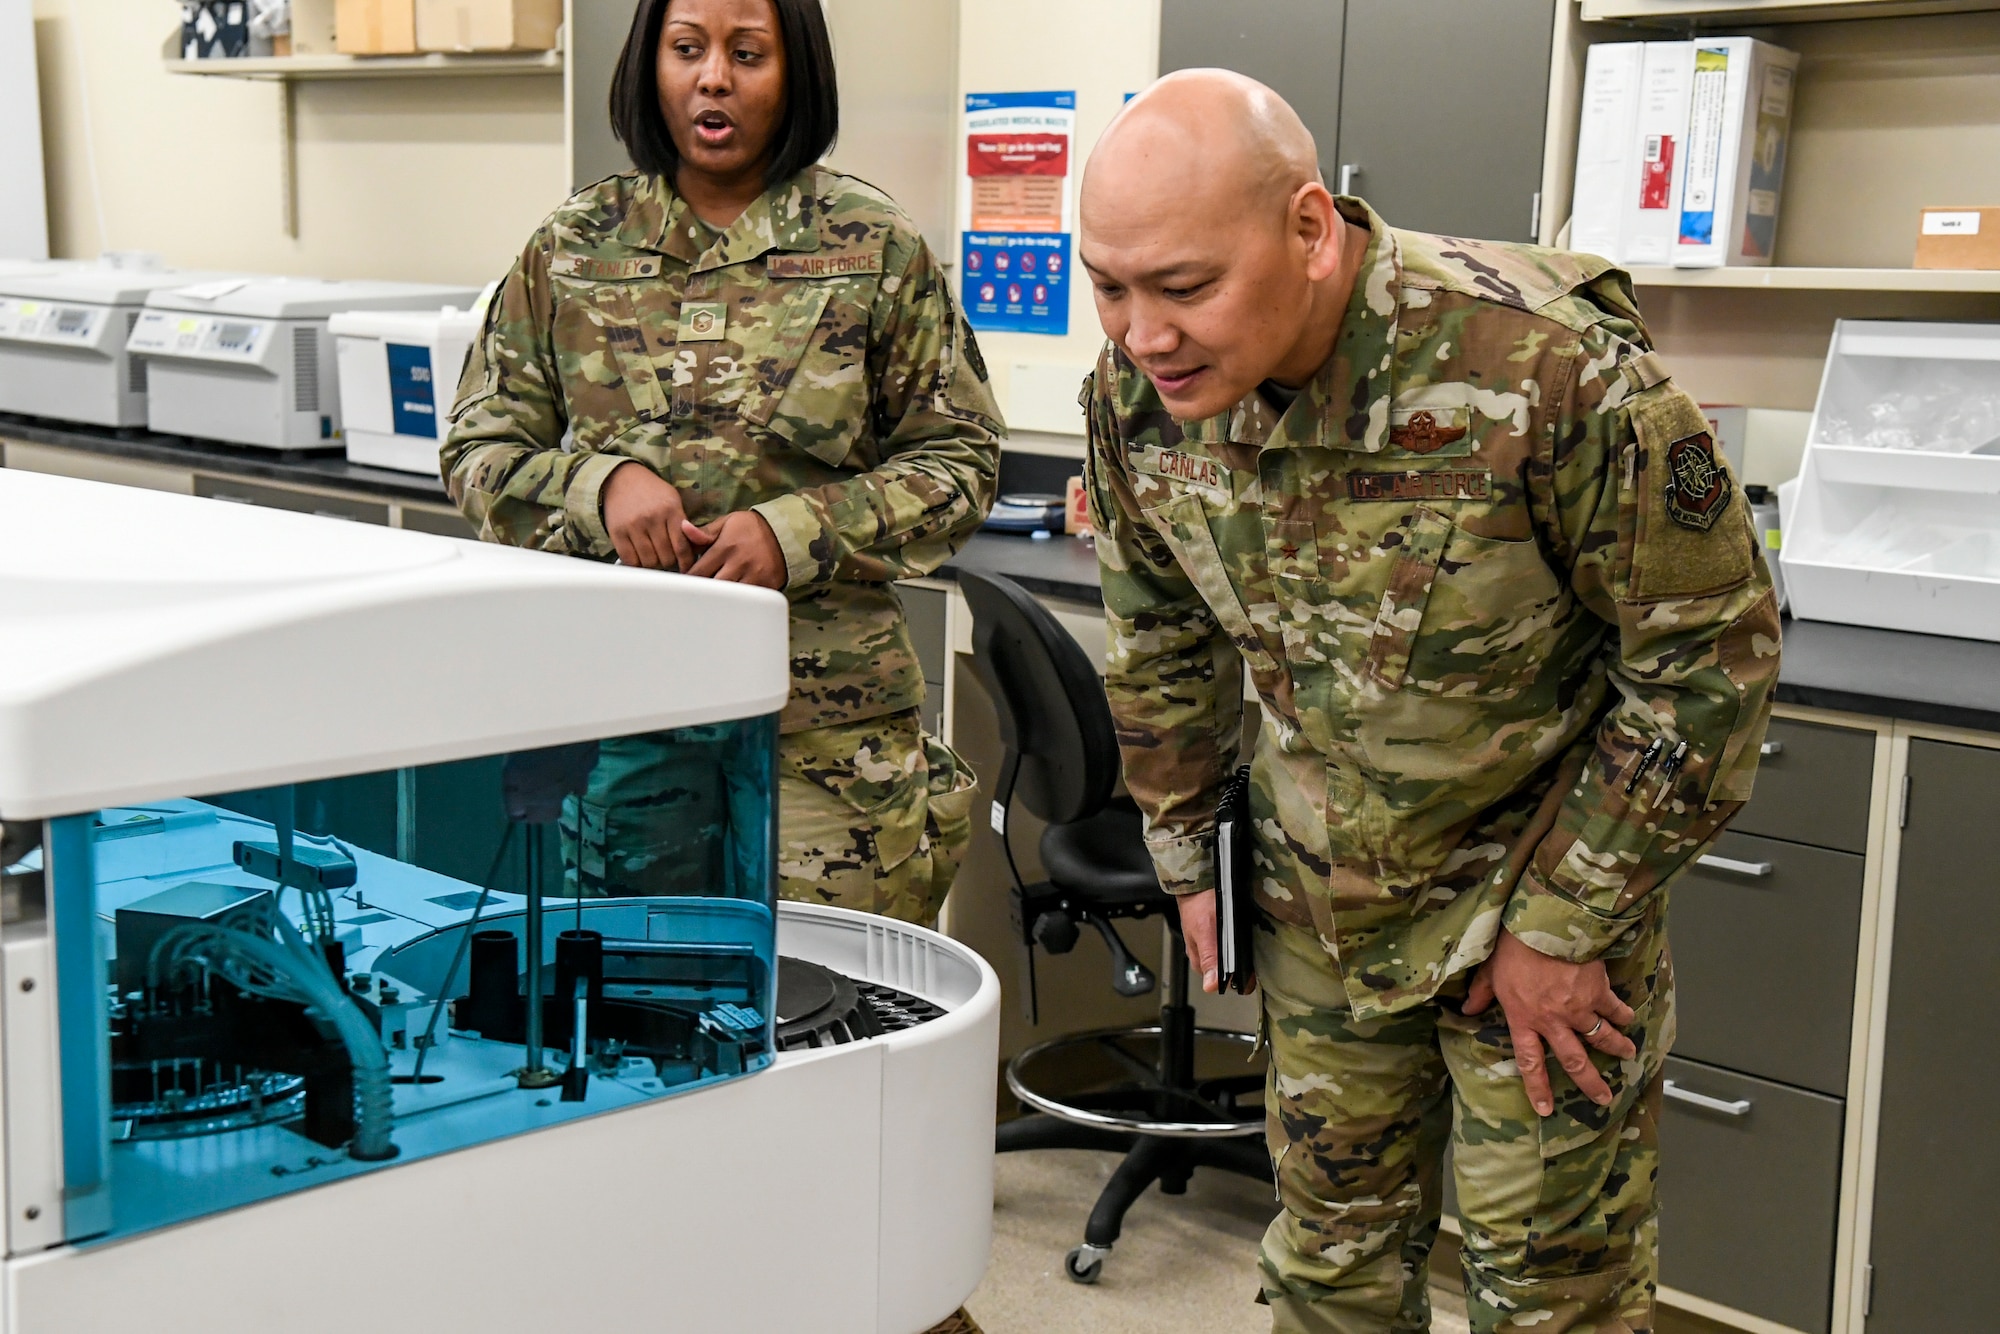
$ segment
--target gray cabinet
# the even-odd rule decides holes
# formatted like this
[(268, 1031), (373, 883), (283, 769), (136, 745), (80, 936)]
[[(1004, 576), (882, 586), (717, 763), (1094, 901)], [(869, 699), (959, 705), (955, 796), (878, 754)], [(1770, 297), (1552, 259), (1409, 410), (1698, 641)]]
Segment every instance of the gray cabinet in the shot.
[(1163, 74), (1186, 68), (1222, 67), (1249, 76), (1273, 88), (1291, 104), (1315, 138), (1322, 171), (1330, 185), (1335, 183), (1342, 101), (1343, 39), (1349, 0), (1260, 0), (1255, 5), (1236, 0), (1161, 0), (1160, 70)]
[(2000, 826), (2000, 751), (1916, 739), (1909, 746), (1907, 813), (1897, 879), (1870, 1255), (1874, 1278), (1867, 1334), (1924, 1334), (1991, 1329), (2000, 1308), (2000, 1219), (1993, 1205), (2000, 1193), (2000, 1009), (1993, 997), (1996, 945), (2000, 945), (2000, 862), (1985, 837)]
[(1716, 844), (1669, 889), (1669, 928), (1675, 975), (1678, 1027), (1662, 1124), (1662, 1282), (1702, 1298), (1809, 1332), (1830, 1328), (1842, 1149), (1876, 735), (1870, 732), (1780, 719), (1771, 724), (1752, 798)]
[(1351, 191), (1362, 196), (1393, 226), (1460, 236), (1512, 241), (1533, 241), (1542, 169), (1554, 11), (1548, 0), (1347, 0), (1338, 161), (1329, 184), (1351, 175)]
[(228, 502), (253, 505), (346, 520), (387, 525), (390, 515), (388, 504), (371, 500), (264, 485), (237, 478), (197, 473), (193, 480), (194, 495)]
[(435, 509), (407, 504), (402, 507), (402, 524), (403, 529), (468, 540), (478, 540), (478, 533), (457, 510)]
[(1532, 240), (1540, 185), (1555, 7), (1547, 0), (1189, 0), (1162, 0), (1160, 69), (1217, 66), (1238, 70), (1271, 86), (1292, 104), (1315, 136), (1328, 186), (1364, 196), (1394, 227), (1516, 242)]
[(1841, 1100), (1670, 1056), (1660, 1131), (1663, 1169), (1660, 1178), (1662, 1283), (1811, 1334), (1827, 1330), (1830, 1324), (1843, 1118)]

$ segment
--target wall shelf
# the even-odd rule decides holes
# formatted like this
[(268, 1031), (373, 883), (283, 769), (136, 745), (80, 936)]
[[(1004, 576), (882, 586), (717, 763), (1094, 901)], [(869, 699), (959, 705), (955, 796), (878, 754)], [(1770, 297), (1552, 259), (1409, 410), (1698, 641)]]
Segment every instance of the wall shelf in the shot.
[[(559, 75), (564, 71), (564, 54), (560, 49), (542, 52), (469, 55), (430, 53), (406, 56), (378, 56), (320, 55), (282, 57), (187, 60), (170, 55), (163, 60), (168, 73), (272, 81), (368, 79), (419, 77)], [(177, 40), (170, 39), (169, 50), (177, 48)]]
[(1676, 26), (1724, 23), (1787, 23), (1833, 21), (2000, 10), (2000, 0), (1581, 0), (1581, 17), (1586, 21), (1618, 21)]
[(1632, 266), (1628, 270), (1636, 287), (1826, 291), (1864, 291), (1910, 293), (2000, 293), (2000, 271), (1875, 268), (1799, 267), (1774, 266), (1764, 267), (1683, 268)]
[(166, 36), (160, 52), (167, 73), (274, 83), (280, 85), (281, 184), (286, 235), (296, 239), (299, 234), (295, 88), (299, 82), (315, 81), (484, 76), (565, 75), (567, 68), (565, 35), (559, 28), (555, 49), (537, 52), (482, 54), (427, 53), (405, 56), (360, 56), (329, 54), (183, 60), (178, 28)]

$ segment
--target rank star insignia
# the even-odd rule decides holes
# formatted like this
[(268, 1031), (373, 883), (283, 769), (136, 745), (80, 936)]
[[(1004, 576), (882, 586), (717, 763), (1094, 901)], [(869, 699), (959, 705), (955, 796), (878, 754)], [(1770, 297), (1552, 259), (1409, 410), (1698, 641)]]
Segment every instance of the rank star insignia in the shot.
[(1669, 517), (1680, 526), (1697, 531), (1709, 531), (1726, 508), (1733, 492), (1727, 471), (1715, 457), (1712, 436), (1706, 431), (1671, 442), (1666, 453), (1667, 474), (1664, 491), (1665, 508)]
[(1426, 411), (1417, 411), (1404, 424), (1392, 427), (1389, 434), (1390, 443), (1397, 448), (1421, 455), (1432, 454), (1467, 435), (1466, 427), (1441, 427), (1433, 413)]
[(1294, 544), (1285, 544), (1280, 549), (1282, 557), (1288, 560), (1297, 558), (1299, 552), (1299, 547)]

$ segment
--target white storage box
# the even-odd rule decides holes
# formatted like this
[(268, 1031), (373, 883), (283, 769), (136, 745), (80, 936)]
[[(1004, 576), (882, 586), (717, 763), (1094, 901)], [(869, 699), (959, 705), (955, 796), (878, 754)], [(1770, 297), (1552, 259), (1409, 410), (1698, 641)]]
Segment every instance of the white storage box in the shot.
[(150, 294), (159, 289), (221, 279), (229, 275), (169, 270), (128, 269), (108, 264), (69, 263), (11, 271), (0, 268), (0, 411), (114, 428), (141, 427), (147, 422), (147, 366), (127, 351), (127, 341)]
[(338, 449), (341, 425), (336, 362), (325, 324), (333, 313), (358, 310), (433, 310), (448, 304), (471, 305), (478, 289), (425, 284), (283, 278), (197, 284), (153, 292), (128, 342), (128, 348), (149, 358), (149, 426), (153, 431), (276, 450)]
[(1794, 616), (2000, 642), (2000, 324), (1842, 321), (1837, 324), (1809, 435), (1796, 508), (1785, 512), (1782, 563)]
[(354, 463), (436, 475), (439, 468), (439, 445), (467, 355), (480, 326), (480, 311), (449, 307), (433, 312), (349, 312), (331, 316), (328, 327), (337, 344), (340, 402), (347, 459)]

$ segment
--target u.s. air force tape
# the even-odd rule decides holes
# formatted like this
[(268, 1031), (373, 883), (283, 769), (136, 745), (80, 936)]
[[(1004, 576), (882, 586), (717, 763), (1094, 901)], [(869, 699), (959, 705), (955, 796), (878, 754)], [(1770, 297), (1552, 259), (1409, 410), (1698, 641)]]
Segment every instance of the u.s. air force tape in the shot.
[(878, 274), (883, 271), (883, 251), (878, 249), (864, 252), (781, 254), (773, 254), (766, 259), (766, 275), (773, 279), (808, 279), (841, 277), (853, 275)]

